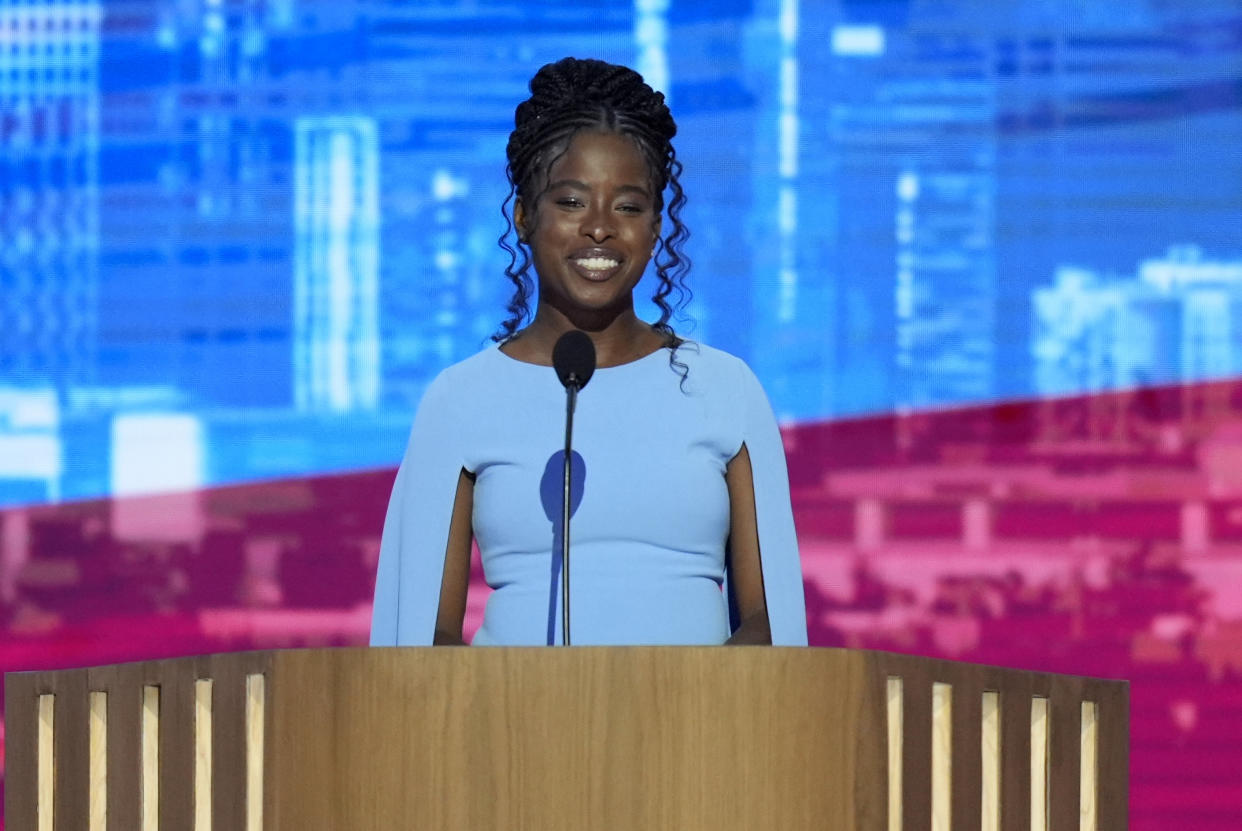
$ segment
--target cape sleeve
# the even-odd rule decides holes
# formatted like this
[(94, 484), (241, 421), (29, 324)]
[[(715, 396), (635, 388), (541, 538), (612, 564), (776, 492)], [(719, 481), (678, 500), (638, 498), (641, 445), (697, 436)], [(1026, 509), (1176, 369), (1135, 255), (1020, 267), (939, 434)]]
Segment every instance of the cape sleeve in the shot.
[(433, 639), (451, 514), (461, 469), (464, 463), (459, 437), (463, 426), (451, 392), (453, 388), (442, 373), (429, 386), (418, 408), (405, 453), (396, 476), (384, 524), (375, 588), (370, 641), (372, 646), (430, 645)]
[(742, 441), (747, 448), (751, 463), (764, 589), (773, 646), (805, 646), (808, 642), (803, 578), (791, 503), (786, 459), (782, 439), (771, 406), (761, 385), (750, 368), (739, 360), (740, 372), (738, 392), (742, 416)]

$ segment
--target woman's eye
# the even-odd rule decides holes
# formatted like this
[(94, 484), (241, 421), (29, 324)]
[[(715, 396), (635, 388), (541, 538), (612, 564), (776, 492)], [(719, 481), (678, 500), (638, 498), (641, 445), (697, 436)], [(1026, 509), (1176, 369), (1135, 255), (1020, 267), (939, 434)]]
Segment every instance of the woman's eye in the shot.
[(582, 204), (580, 200), (574, 197), (562, 197), (556, 200), (557, 205), (568, 207), (578, 207)]

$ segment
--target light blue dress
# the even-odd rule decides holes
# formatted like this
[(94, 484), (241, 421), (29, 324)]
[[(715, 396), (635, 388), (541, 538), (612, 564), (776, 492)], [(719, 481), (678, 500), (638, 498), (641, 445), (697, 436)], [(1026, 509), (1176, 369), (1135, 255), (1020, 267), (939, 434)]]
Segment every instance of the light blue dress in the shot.
[[(573, 644), (720, 644), (731, 632), (725, 585), (729, 507), (724, 468), (745, 443), (752, 465), (765, 593), (774, 644), (807, 644), (804, 595), (782, 441), (769, 404), (754, 374), (739, 358), (689, 341), (678, 348), (675, 357), (689, 368), (684, 384), (664, 348), (626, 365), (598, 369), (579, 396), (575, 417), (570, 569), (571, 632)], [(517, 361), (493, 347), (445, 370), (427, 387), (389, 503), (377, 576), (371, 635), (372, 645), (426, 645), (433, 638), (450, 516), (460, 470), (475, 474), (473, 526), (487, 583), (493, 588), (474, 645), (553, 645), (561, 642), (560, 535), (565, 393), (552, 368)]]

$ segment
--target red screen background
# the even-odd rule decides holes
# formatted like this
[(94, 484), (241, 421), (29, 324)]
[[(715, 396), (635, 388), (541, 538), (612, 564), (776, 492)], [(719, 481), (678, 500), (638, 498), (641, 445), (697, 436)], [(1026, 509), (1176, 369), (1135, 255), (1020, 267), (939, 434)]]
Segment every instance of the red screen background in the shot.
[[(804, 567), (811, 644), (880, 649), (1022, 668), (1127, 679), (1131, 682), (1131, 828), (1234, 829), (1242, 812), (1242, 745), (1242, 428), (1242, 383), (1230, 382), (802, 425), (784, 432)], [(366, 642), (380, 529), (394, 470), (254, 484), (162, 496), (13, 509), (0, 512), (0, 591), (3, 601), (0, 667), (5, 671), (69, 667), (231, 650), (356, 645)], [(476, 566), (468, 613), (468, 631), (477, 626), (487, 590)]]

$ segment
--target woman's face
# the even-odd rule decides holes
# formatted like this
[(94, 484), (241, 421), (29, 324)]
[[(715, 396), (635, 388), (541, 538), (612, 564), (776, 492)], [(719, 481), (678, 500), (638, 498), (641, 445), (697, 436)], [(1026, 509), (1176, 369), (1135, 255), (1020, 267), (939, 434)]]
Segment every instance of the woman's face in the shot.
[[(541, 196), (533, 219), (519, 210), (518, 227), (525, 230), (539, 280), (540, 304), (548, 304), (582, 326), (633, 307), (632, 292), (643, 275), (659, 233), (660, 219), (656, 211), (651, 172), (639, 148), (629, 139), (616, 133), (579, 132), (550, 168), (547, 188)], [(527, 219), (533, 220), (533, 227), (524, 227)]]

